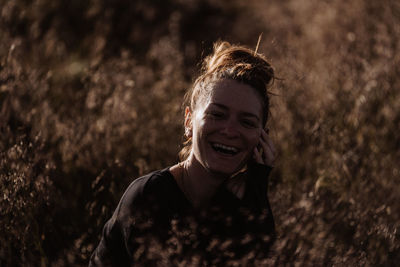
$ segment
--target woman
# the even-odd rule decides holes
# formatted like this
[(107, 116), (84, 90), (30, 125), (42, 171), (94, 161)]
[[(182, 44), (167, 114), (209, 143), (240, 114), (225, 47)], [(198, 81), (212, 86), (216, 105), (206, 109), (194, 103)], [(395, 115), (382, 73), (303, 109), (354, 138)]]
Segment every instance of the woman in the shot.
[(187, 105), (185, 109), (185, 135), (187, 139), (180, 154), (182, 161), (174, 166), (154, 172), (137, 179), (128, 187), (112, 217), (105, 225), (100, 243), (91, 257), (90, 265), (95, 266), (166, 265), (208, 265), (241, 263), (245, 264), (266, 258), (269, 248), (274, 238), (274, 223), (267, 196), (267, 179), (274, 160), (274, 148), (264, 128), (268, 118), (269, 106), (268, 89), (274, 78), (274, 72), (271, 66), (263, 56), (249, 49), (224, 42), (215, 44), (213, 54), (205, 59), (202, 72), (187, 95)]

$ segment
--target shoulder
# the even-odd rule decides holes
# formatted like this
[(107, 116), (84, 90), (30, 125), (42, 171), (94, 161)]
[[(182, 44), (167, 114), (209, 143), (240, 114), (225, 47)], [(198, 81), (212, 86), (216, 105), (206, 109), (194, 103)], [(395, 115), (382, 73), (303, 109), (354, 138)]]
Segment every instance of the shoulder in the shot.
[(93, 254), (90, 261), (90, 266), (94, 266), (98, 264), (101, 266), (128, 266), (132, 256), (129, 249), (127, 250), (127, 243), (131, 235), (139, 235), (141, 231), (134, 231), (134, 229), (145, 229), (142, 223), (146, 221), (148, 217), (142, 215), (149, 215), (148, 211), (152, 212), (153, 205), (148, 201), (148, 197), (154, 194), (158, 194), (157, 190), (167, 183), (171, 183), (172, 177), (167, 167), (166, 169), (155, 171), (134, 180), (128, 187), (122, 197), (113, 215), (104, 226), (102, 238), (97, 248)]
[(115, 212), (117, 217), (124, 217), (132, 212), (133, 209), (138, 210), (139, 207), (144, 206), (150, 206), (148, 201), (153, 201), (159, 198), (159, 196), (164, 194), (172, 185), (173, 181), (173, 177), (168, 168), (164, 169), (155, 171), (148, 174), (140, 177), (134, 180), (128, 187), (121, 198), (121, 199)]
[(173, 176), (169, 170), (169, 168), (165, 168), (165, 169), (154, 171), (144, 176), (138, 178), (131, 183), (128, 187), (124, 194), (123, 198), (132, 195), (136, 196), (137, 195), (144, 195), (156, 193), (165, 189), (169, 187), (173, 184), (174, 180)]

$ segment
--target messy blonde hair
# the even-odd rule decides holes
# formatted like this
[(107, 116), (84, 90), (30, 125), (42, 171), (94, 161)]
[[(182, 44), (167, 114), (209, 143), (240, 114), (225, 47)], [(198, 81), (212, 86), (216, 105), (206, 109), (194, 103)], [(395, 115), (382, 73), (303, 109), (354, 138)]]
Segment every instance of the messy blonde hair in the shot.
[[(212, 54), (204, 59), (200, 76), (195, 81), (190, 89), (185, 96), (184, 107), (188, 106), (192, 112), (194, 111), (200, 99), (209, 94), (212, 87), (211, 85), (219, 80), (228, 79), (240, 82), (248, 85), (255, 89), (262, 101), (263, 113), (263, 126), (267, 122), (269, 110), (269, 93), (268, 89), (275, 79), (273, 68), (263, 55), (245, 47), (237, 45), (233, 45), (227, 42), (218, 42), (214, 44), (214, 50)], [(191, 137), (185, 137), (187, 138), (182, 149), (179, 154), (181, 160), (185, 160), (189, 156), (191, 149)]]

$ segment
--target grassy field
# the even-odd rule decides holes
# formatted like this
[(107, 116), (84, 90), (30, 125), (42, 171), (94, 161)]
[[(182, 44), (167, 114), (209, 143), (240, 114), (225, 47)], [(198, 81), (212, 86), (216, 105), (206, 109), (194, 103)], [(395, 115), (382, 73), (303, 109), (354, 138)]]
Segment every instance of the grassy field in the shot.
[(150, 171), (176, 163), (183, 133), (181, 105), (184, 93), (198, 73), (200, 60), (211, 51), (212, 43), (218, 40), (225, 40), (255, 48), (259, 34), (264, 33), (259, 50), (269, 58), (281, 79), (274, 83), (269, 129), (279, 151), (279, 157), (270, 179), (270, 200), (277, 224), (278, 238), (270, 258), (260, 263), (295, 266), (395, 266), (400, 260), (400, 4), (394, 0), (349, 1), (281, 0), (260, 1), (172, 0), (161, 1), (94, 0), (90, 1), (0, 0), (0, 266), (85, 266), (99, 238), (102, 227), (111, 214), (127, 185), (135, 178)]

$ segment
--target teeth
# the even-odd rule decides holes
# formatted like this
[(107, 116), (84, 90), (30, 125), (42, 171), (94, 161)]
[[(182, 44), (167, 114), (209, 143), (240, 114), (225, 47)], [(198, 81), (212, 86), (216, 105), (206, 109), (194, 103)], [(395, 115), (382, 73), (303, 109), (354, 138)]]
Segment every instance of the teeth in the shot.
[(238, 151), (239, 150), (233, 147), (227, 146), (220, 144), (214, 143), (213, 145), (214, 147), (229, 151), (229, 152), (233, 153), (237, 153)]

